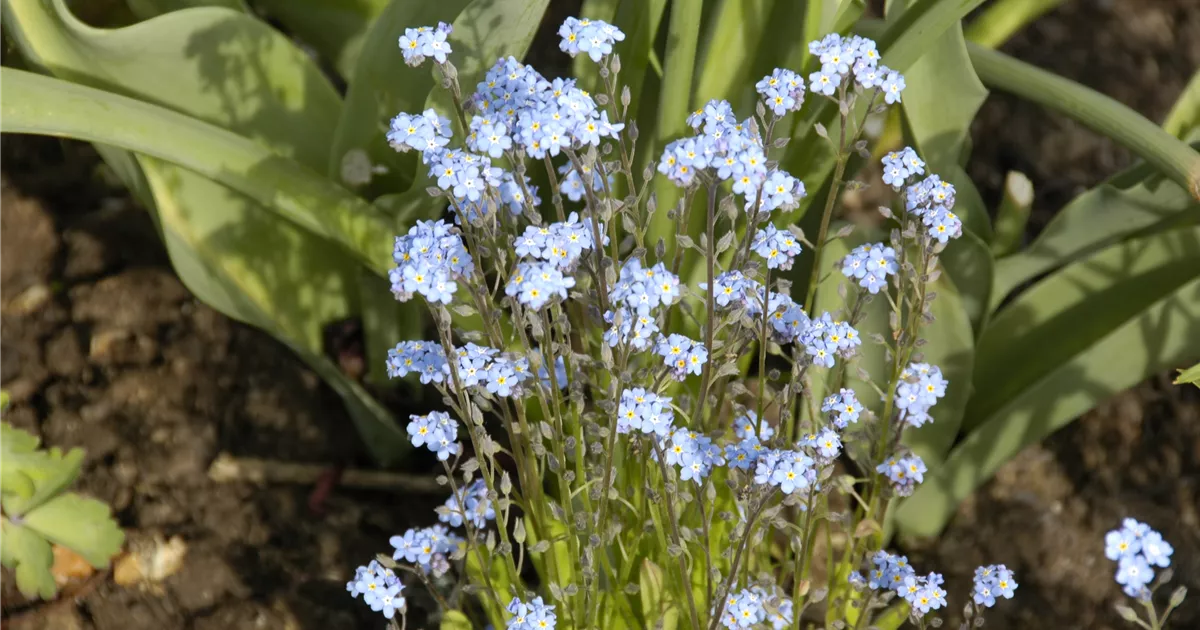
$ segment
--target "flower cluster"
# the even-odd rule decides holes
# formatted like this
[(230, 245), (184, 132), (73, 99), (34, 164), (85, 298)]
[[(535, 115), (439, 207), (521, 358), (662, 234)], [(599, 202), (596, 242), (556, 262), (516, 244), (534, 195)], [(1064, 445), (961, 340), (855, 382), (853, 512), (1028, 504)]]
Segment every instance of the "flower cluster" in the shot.
[(506, 295), (516, 298), (521, 304), (536, 310), (541, 310), (552, 298), (567, 299), (569, 289), (575, 286), (574, 278), (564, 275), (560, 268), (550, 262), (520, 262), (511, 276), (505, 290)]
[(817, 318), (813, 318), (798, 336), (797, 341), (801, 344), (815, 365), (830, 368), (835, 364), (834, 357), (838, 355), (845, 357), (853, 356), (854, 350), (862, 344), (857, 331), (848, 323), (834, 321), (828, 312)]
[(672, 334), (668, 336), (660, 336), (654, 349), (656, 354), (662, 357), (665, 365), (676, 380), (684, 380), (688, 374), (698, 375), (702, 373), (703, 365), (708, 361), (708, 353), (702, 342), (695, 341), (679, 334)]
[(1107, 558), (1119, 562), (1115, 578), (1127, 595), (1141, 599), (1148, 599), (1150, 591), (1147, 587), (1155, 577), (1154, 567), (1166, 568), (1170, 566), (1173, 547), (1163, 539), (1160, 533), (1152, 529), (1147, 525), (1131, 518), (1125, 518), (1120, 529), (1109, 531), (1105, 538), (1105, 553)]
[(536, 597), (526, 603), (515, 597), (506, 607), (506, 611), (512, 616), (506, 621), (506, 629), (511, 630), (555, 630), (557, 618), (554, 612), (555, 606), (545, 604), (541, 597)]
[(466, 249), (461, 238), (454, 228), (441, 220), (435, 221), (418, 221), (405, 236), (396, 238), (393, 255), (394, 262), (399, 266), (388, 271), (392, 291), (399, 301), (407, 301), (415, 293), (419, 293), (432, 303), (449, 303), (457, 289), (455, 278), (470, 278), (473, 270), (473, 259)]
[(658, 395), (641, 388), (625, 389), (621, 396), (617, 418), (616, 431), (622, 435), (633, 431), (665, 437), (671, 432), (674, 412), (670, 405), (672, 398)]
[(603, 338), (610, 347), (614, 347), (623, 342), (627, 343), (636, 350), (645, 350), (656, 337), (659, 331), (655, 318), (647, 314), (634, 314), (624, 308), (616, 312), (612, 311), (605, 312), (604, 320), (612, 326), (604, 334)]
[(464, 541), (451, 533), (445, 526), (436, 525), (422, 529), (409, 529), (402, 535), (390, 537), (389, 543), (394, 549), (393, 560), (406, 562), (436, 576), (444, 574), (449, 568), (448, 556), (454, 552)]
[(794, 258), (800, 254), (802, 249), (796, 237), (789, 230), (780, 231), (772, 224), (768, 224), (756, 233), (751, 245), (754, 252), (765, 259), (769, 269), (776, 269), (787, 270), (792, 268)]
[(605, 56), (612, 52), (614, 43), (625, 40), (625, 34), (615, 26), (599, 20), (579, 19), (569, 16), (560, 27), (558, 33), (562, 39), (560, 43), (560, 49), (573, 57), (582, 52), (588, 55), (594, 62), (598, 62)]
[(452, 26), (440, 21), (437, 27), (428, 27), (406, 28), (404, 35), (399, 38), (399, 46), (406, 64), (415, 67), (421, 65), (427, 57), (433, 57), (438, 64), (444, 64), (452, 50), (447, 38), (453, 30)]
[(481, 479), (475, 479), (469, 486), (459, 488), (457, 492), (447, 499), (443, 510), (439, 510), (439, 520), (448, 524), (452, 527), (461, 527), (466, 522), (470, 522), (477, 530), (486, 526), (487, 522), (495, 519), (495, 512), (491, 501), (488, 497), (488, 489), (485, 481)]
[(758, 586), (754, 586), (728, 596), (721, 619), (722, 626), (731, 630), (748, 628), (768, 622), (773, 630), (781, 630), (790, 626), (793, 622), (793, 602), (789, 599), (778, 595)]
[(900, 412), (900, 417), (908, 426), (919, 427), (933, 420), (928, 411), (945, 395), (948, 381), (943, 378), (940, 368), (926, 363), (911, 363), (901, 374), (901, 380), (896, 389), (895, 406)]
[(924, 474), (927, 470), (926, 465), (920, 457), (914, 454), (890, 458), (876, 467), (876, 471), (887, 478), (892, 484), (893, 491), (899, 496), (910, 496), (918, 483), (923, 482)]
[(776, 68), (771, 74), (762, 78), (755, 86), (757, 92), (762, 98), (764, 105), (777, 117), (781, 117), (790, 112), (799, 111), (804, 99), (805, 91), (802, 77), (791, 70)]
[(775, 432), (773, 428), (765, 420), (761, 421), (761, 429), (758, 415), (754, 410), (749, 410), (734, 421), (734, 428), (735, 436), (740, 440), (754, 439), (764, 441), (768, 441), (774, 436)]
[(813, 458), (799, 450), (773, 450), (759, 454), (756, 463), (754, 482), (758, 484), (776, 487), (786, 495), (813, 487), (817, 481), (818, 473)]
[(428, 109), (417, 115), (401, 113), (391, 120), (390, 129), (386, 135), (389, 145), (394, 149), (401, 152), (416, 150), (421, 152), (435, 150), (445, 146), (449, 143), (452, 133), (449, 121), (432, 109)]
[(388, 619), (392, 619), (397, 611), (401, 611), (405, 608), (406, 600), (401, 594), (405, 587), (395, 572), (380, 565), (378, 561), (372, 560), (368, 565), (357, 567), (354, 578), (347, 583), (346, 588), (353, 598), (363, 594), (363, 600), (373, 611), (380, 612)]
[(879, 64), (879, 55), (876, 43), (872, 40), (858, 36), (845, 38), (837, 34), (829, 34), (822, 39), (809, 44), (809, 51), (820, 60), (822, 65), (820, 70), (809, 75), (810, 91), (832, 97), (851, 72), (858, 85), (865, 89), (877, 89), (884, 94), (885, 103), (892, 104), (900, 101), (902, 92), (906, 86), (903, 75)]
[[(577, 213), (571, 213), (566, 221), (539, 226), (527, 226), (523, 234), (513, 239), (513, 244), (517, 255), (547, 262), (565, 272), (574, 271), (583, 253), (594, 250), (593, 226), (590, 217), (580, 220)], [(603, 245), (608, 243), (607, 237), (603, 236), (604, 224), (599, 224), (596, 229), (602, 235)]]
[(416, 447), (424, 446), (436, 454), (439, 460), (445, 461), (459, 452), (460, 446), (457, 442), (458, 423), (445, 412), (434, 411), (424, 416), (412, 415), (407, 430), (411, 443)]
[(392, 378), (403, 377), (410, 373), (418, 374), (422, 384), (441, 383), (450, 376), (450, 370), (442, 347), (435, 342), (427, 341), (403, 341), (388, 352), (387, 367), (388, 376)]
[(884, 183), (899, 191), (906, 183), (910, 177), (925, 174), (925, 163), (911, 147), (906, 147), (898, 152), (891, 152), (882, 158), (883, 178)]
[(951, 211), (955, 202), (955, 189), (953, 185), (940, 179), (937, 175), (932, 175), (908, 187), (905, 200), (907, 212), (920, 219), (927, 229), (930, 237), (944, 244), (951, 238), (959, 238), (962, 234), (962, 221)]
[(851, 423), (856, 423), (863, 408), (852, 389), (842, 388), (838, 393), (828, 396), (822, 403), (821, 412), (832, 414), (832, 422), (839, 429), (844, 429)]
[(710, 474), (713, 467), (726, 464), (721, 448), (713, 444), (712, 439), (685, 428), (677, 428), (672, 433), (669, 441), (664, 440), (664, 460), (666, 464), (679, 467), (681, 481), (692, 481), (699, 484)]
[(856, 280), (860, 286), (866, 289), (872, 294), (876, 294), (882, 288), (886, 286), (888, 276), (895, 276), (899, 269), (894, 248), (880, 243), (861, 245), (853, 250), (842, 260), (841, 267), (842, 274), (852, 280)]
[[(721, 555), (703, 603), (713, 607), (706, 619), (691, 597), (644, 612), (647, 627), (667, 605), (696, 625), (783, 630), (799, 619), (761, 559), (803, 566), (807, 548), (746, 549), (752, 535), (779, 539), (785, 521), (804, 533), (824, 517), (826, 495), (846, 490), (835, 464), (848, 449), (859, 464), (875, 467), (864, 496), (910, 495), (927, 471), (921, 459), (902, 450), (883, 463), (861, 461), (865, 443), (898, 444), (905, 426), (923, 426), (948, 385), (937, 366), (915, 362), (875, 391), (892, 391), (889, 417), (876, 419), (841, 381), (862, 341), (855, 325), (867, 320), (870, 297), (856, 290), (853, 303), (807, 307), (793, 299), (787, 273), (804, 252), (802, 234), (772, 212), (797, 208), (807, 193), (801, 179), (779, 168), (788, 114), (799, 112), (809, 91), (839, 99), (843, 134), (834, 144), (841, 158), (863, 149), (862, 124), (847, 125), (857, 97), (896, 104), (904, 87), (903, 77), (881, 65), (874, 41), (833, 35), (809, 45), (822, 66), (807, 78), (780, 67), (757, 83), (757, 114), (740, 120), (729, 102), (713, 99), (686, 118), (691, 133), (666, 144), (656, 171), (681, 188), (669, 217), (679, 238), (661, 238), (653, 169), (635, 176), (636, 135), (614, 47), (625, 35), (607, 22), (570, 18), (560, 28), (562, 50), (600, 62), (605, 92), (595, 98), (569, 77), (549, 79), (512, 57), (497, 60), (467, 99), (448, 58), (450, 26), (406, 30), (401, 42), (406, 62), (416, 65), (433, 56), (444, 86), (452, 92), (459, 129), (435, 109), (396, 115), (386, 138), (397, 151), (418, 151), (446, 220), (419, 222), (395, 242), (392, 290), (402, 302), (420, 292), (433, 312), (439, 341), (403, 341), (388, 353), (389, 376), (419, 375), (469, 427), (473, 452), (467, 457), (458, 438), (459, 421), (442, 411), (412, 417), (406, 429), (412, 443), (436, 453), (453, 491), (436, 510), (438, 524), (390, 538), (394, 558), (362, 567), (347, 588), (389, 617), (406, 614), (401, 583), (388, 568), (413, 572), (443, 605), (480, 590), (487, 576), (504, 575), (505, 608), (483, 606), (495, 628), (554, 630), (557, 606), (586, 612), (632, 569), (666, 567), (665, 556), (687, 558), (726, 535), (738, 553)], [(955, 189), (931, 174), (915, 151), (907, 147), (883, 159), (885, 183), (905, 194), (906, 212), (892, 242), (863, 245), (838, 262), (843, 274), (871, 294), (894, 287), (901, 306), (928, 278), (899, 282), (899, 257), (919, 247), (924, 257), (963, 229), (952, 212)], [(876, 554), (870, 587), (905, 598), (917, 616), (947, 606), (940, 574), (916, 575), (903, 557)], [(895, 356), (908, 356), (918, 347), (922, 325), (915, 307), (897, 309), (909, 334), (882, 341)], [(635, 549), (637, 554), (606, 554), (580, 586), (554, 568), (587, 559), (596, 545)], [(977, 581), (976, 602), (1010, 596), (1016, 585), (1003, 567), (984, 567), (988, 581)], [(866, 518), (882, 521), (884, 500), (847, 519), (824, 519), (857, 533)], [(735, 365), (752, 352), (762, 366), (751, 388)], [(698, 249), (692, 243), (697, 206), (707, 202), (710, 214)], [(591, 625), (632, 612), (626, 602), (613, 598)], [(485, 320), (477, 330), (463, 330), (449, 311)], [(542, 183), (558, 222), (549, 221), (531, 175)], [(683, 256), (689, 248), (713, 257), (696, 267)], [(773, 577), (800, 589), (789, 569)], [(858, 546), (852, 563), (865, 563), (871, 552)], [(824, 273), (830, 263), (814, 251), (816, 269)], [(572, 524), (556, 534), (547, 519)], [(865, 589), (868, 581), (855, 573), (850, 583)], [(827, 392), (819, 407), (811, 392)], [(536, 584), (546, 600), (526, 591)]]
[(687, 121), (696, 133), (693, 137), (676, 140), (666, 146), (656, 169), (679, 187), (688, 187), (700, 181), (699, 177), (703, 172), (716, 181), (732, 181), (732, 192), (744, 197), (746, 210), (767, 211), (795, 208), (806, 193), (803, 183), (782, 170), (769, 169), (761, 138), (752, 121), (738, 122), (729, 102), (714, 99), (690, 116)]
[(988, 608), (993, 607), (998, 596), (1009, 600), (1014, 596), (1014, 592), (1018, 585), (1015, 580), (1012, 573), (1004, 564), (981, 566), (976, 569), (973, 579), (973, 599), (975, 604)]

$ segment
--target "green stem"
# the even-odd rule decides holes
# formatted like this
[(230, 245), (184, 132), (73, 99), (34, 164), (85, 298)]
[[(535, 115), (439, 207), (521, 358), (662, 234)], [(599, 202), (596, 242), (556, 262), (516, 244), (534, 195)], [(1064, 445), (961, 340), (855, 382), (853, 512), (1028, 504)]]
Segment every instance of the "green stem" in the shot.
[(973, 44), (968, 44), (968, 53), (977, 74), (988, 87), (1012, 93), (1070, 117), (1127, 148), (1188, 190), (1194, 198), (1200, 199), (1200, 154), (1127, 106), (1082, 85), (1008, 56)]

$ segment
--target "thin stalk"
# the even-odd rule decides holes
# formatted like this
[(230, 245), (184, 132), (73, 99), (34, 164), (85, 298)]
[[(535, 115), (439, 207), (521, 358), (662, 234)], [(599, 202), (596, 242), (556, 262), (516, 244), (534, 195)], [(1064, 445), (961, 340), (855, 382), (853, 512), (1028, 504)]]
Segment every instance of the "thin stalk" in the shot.
[(666, 501), (662, 509), (666, 512), (671, 528), (672, 543), (681, 550), (678, 556), (678, 560), (681, 582), (687, 598), (690, 616), (694, 630), (700, 630), (700, 623), (692, 587), (690, 573), (687, 567), (677, 518), (675, 512), (675, 496), (671, 489), (675, 485), (670, 479), (670, 473), (666, 467), (665, 456), (661, 447), (656, 439), (651, 437), (654, 447), (662, 476)]
[(714, 283), (715, 271), (715, 230), (717, 185), (715, 181), (708, 185), (707, 215), (706, 228), (707, 289), (705, 297), (707, 317), (705, 324), (705, 348), (708, 354), (708, 359), (703, 366), (703, 371), (700, 389), (695, 401), (692, 416), (694, 422), (702, 422), (701, 414), (703, 410), (713, 372), (713, 367), (715, 363), (714, 338), (716, 320)]

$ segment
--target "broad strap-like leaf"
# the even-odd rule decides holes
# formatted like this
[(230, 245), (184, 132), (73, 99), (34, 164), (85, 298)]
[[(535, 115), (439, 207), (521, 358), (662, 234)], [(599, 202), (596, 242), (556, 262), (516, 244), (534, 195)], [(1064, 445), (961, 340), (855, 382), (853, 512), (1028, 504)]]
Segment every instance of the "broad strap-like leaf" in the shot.
[(386, 217), (365, 202), (294, 161), (278, 155), (258, 143), (215, 126), (157, 106), (88, 87), (12, 69), (0, 69), (4, 84), (0, 131), (57, 136), (107, 144), (172, 162), (219, 182), (260, 202), (263, 206), (315, 234), (343, 245), (368, 266), (384, 276), (390, 264), (392, 227)]
[(934, 535), (942, 529), (960, 502), (993, 475), (997, 469), (1026, 446), (1038, 442), (1110, 396), (1163, 369), (1198, 358), (1195, 340), (1200, 337), (1200, 282), (1194, 270), (1200, 267), (1200, 228), (1184, 227), (1117, 244), (1067, 267), (1038, 283), (994, 319), (978, 345), (974, 395), (968, 406), (964, 428), (969, 434), (952, 452), (945, 465), (929, 474), (914, 495), (902, 503), (896, 518), (901, 530), (911, 534)]
[[(329, 154), (328, 171), (331, 178), (348, 185), (342, 178), (343, 165), (349, 152), (363, 152), (372, 165), (387, 167), (387, 172), (375, 176), (363, 190), (368, 198), (403, 192), (413, 183), (414, 170), (419, 163), (416, 153), (400, 153), (390, 147), (384, 134), (389, 120), (400, 112), (419, 113), (435, 83), (429, 61), (416, 68), (405, 65), (398, 41), (408, 27), (433, 26), (442, 21), (452, 22), (469, 0), (440, 0), (436, 2), (391, 2), (373, 22), (363, 38), (360, 55), (350, 75), (344, 108), (337, 123)], [(463, 89), (473, 90), (473, 84)]]
[(995, 284), (990, 307), (995, 310), (1013, 290), (1040, 275), (1143, 231), (1180, 222), (1200, 222), (1200, 204), (1175, 182), (1155, 173), (1144, 165), (1130, 170), (1078, 196), (1059, 211), (1031, 244), (1015, 254), (996, 260)]
[(253, 0), (267, 17), (278, 20), (286, 30), (304, 43), (313, 47), (319, 55), (330, 62), (343, 77), (350, 78), (365, 50), (364, 41), (368, 31), (386, 8), (391, 5), (424, 5), (433, 3), (410, 1), (372, 0)]

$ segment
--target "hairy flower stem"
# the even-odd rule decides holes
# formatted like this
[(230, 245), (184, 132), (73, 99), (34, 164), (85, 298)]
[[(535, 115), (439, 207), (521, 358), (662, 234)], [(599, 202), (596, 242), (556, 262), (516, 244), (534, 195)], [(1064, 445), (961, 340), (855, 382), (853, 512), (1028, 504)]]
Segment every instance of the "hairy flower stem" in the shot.
[[(707, 284), (706, 301), (707, 318), (705, 325), (705, 348), (708, 353), (708, 359), (703, 366), (703, 372), (700, 389), (695, 401), (692, 415), (693, 421), (704, 424), (701, 415), (706, 400), (715, 362), (714, 339), (716, 321), (714, 280), (715, 274), (715, 235), (717, 186), (715, 180), (709, 184), (707, 194), (706, 241)], [(713, 414), (719, 413), (719, 410), (714, 410)]]
[(677, 557), (679, 566), (681, 584), (686, 594), (693, 630), (700, 630), (701, 627), (692, 587), (690, 573), (687, 567), (678, 522), (675, 511), (675, 494), (670, 490), (675, 485), (670, 479), (670, 473), (666, 467), (665, 456), (659, 443), (652, 436), (651, 440), (654, 446), (663, 480), (664, 490), (667, 496), (663, 509), (666, 513), (671, 527), (672, 543), (681, 550)]
[(759, 517), (769, 501), (775, 494), (774, 487), (759, 500), (747, 522), (745, 534), (735, 554), (733, 562), (730, 567), (730, 571), (724, 582), (719, 596), (713, 601), (715, 605), (714, 612), (707, 630), (715, 630), (720, 623), (729, 594), (735, 581), (742, 558), (750, 541), (753, 537), (754, 528)]

